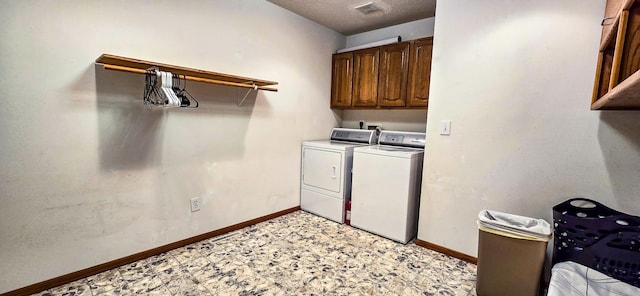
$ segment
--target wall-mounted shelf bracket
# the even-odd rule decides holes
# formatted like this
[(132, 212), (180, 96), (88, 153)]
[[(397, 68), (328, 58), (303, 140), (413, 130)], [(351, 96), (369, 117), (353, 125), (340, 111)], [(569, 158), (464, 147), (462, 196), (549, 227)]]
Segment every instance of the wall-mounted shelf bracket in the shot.
[(250, 93), (254, 90), (258, 90), (258, 86), (255, 83), (251, 82), (252, 88), (249, 88), (247, 91), (247, 92), (242, 99), (237, 102), (239, 103), (237, 103), (239, 107), (242, 106), (242, 105)]

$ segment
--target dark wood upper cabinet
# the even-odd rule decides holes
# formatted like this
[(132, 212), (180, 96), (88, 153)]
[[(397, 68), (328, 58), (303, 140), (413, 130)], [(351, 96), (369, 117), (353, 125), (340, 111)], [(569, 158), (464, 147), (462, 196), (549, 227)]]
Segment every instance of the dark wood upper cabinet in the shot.
[(357, 107), (373, 107), (377, 106), (378, 93), (379, 53), (379, 48), (370, 48), (353, 52), (354, 60), (353, 89), (353, 95), (352, 106)]
[(431, 67), (432, 37), (420, 39), (342, 53), (333, 55), (332, 75), (331, 108), (342, 109), (375, 109), (383, 108), (396, 109), (424, 109), (428, 106), (429, 86)]
[(411, 42), (410, 52), (409, 79), (408, 85), (407, 106), (414, 107), (427, 107), (428, 105), (431, 67), (433, 40), (432, 36), (426, 38), (418, 39)]
[(347, 52), (345, 53), (337, 54), (333, 55), (332, 72), (332, 83), (331, 104), (331, 108), (343, 108), (350, 107), (352, 103), (352, 91), (353, 69), (353, 52)]
[(409, 42), (403, 42), (380, 47), (380, 62), (379, 77), (378, 100), (378, 106), (387, 107), (400, 107), (405, 106), (407, 89), (407, 76), (409, 64)]

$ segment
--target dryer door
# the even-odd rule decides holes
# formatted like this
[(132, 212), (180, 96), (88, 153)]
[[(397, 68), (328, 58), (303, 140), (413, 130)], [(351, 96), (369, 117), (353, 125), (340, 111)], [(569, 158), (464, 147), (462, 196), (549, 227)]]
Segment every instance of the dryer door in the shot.
[(338, 193), (341, 191), (341, 183), (343, 171), (343, 156), (344, 152), (339, 151), (325, 150), (312, 147), (303, 147), (303, 153), (302, 170), (303, 174), (302, 179), (303, 184), (320, 189)]

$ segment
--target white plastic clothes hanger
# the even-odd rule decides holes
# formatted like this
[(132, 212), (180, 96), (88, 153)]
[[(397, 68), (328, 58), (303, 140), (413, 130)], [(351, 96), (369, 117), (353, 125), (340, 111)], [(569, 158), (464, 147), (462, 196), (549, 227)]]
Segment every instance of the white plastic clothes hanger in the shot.
[(147, 69), (145, 81), (145, 85), (144, 104), (149, 107), (156, 106), (164, 106), (164, 95), (160, 91), (158, 70), (154, 68), (149, 68), (151, 69)]
[(162, 82), (161, 87), (162, 91), (166, 97), (167, 98), (165, 107), (179, 107), (180, 105), (180, 101), (173, 90), (172, 89), (172, 74), (169, 72), (165, 72), (161, 71), (161, 78)]
[(181, 101), (178, 97), (173, 88), (173, 74), (169, 72), (167, 72), (167, 81), (168, 83), (167, 88), (173, 100), (172, 108), (173, 107), (180, 107), (181, 105)]
[(145, 89), (143, 100), (145, 105), (149, 107), (156, 106), (154, 107), (173, 108), (181, 107), (192, 108), (198, 108), (199, 104), (197, 100), (190, 95), (186, 90), (186, 76), (182, 75), (184, 82), (182, 89), (179, 87), (182, 85), (180, 75), (174, 75), (173, 73), (161, 71), (157, 67), (153, 67), (146, 70)]
[(160, 96), (163, 103), (161, 106), (163, 106), (163, 107), (167, 105), (169, 101), (169, 98), (163, 87), (164, 81), (164, 74), (162, 71), (156, 70), (156, 74), (158, 78), (157, 81), (156, 86), (158, 93)]

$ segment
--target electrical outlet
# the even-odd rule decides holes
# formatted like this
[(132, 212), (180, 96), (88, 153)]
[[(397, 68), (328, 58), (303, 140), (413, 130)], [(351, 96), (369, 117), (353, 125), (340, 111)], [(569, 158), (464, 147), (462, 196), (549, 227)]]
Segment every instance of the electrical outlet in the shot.
[(202, 203), (202, 197), (194, 197), (192, 198), (191, 199), (191, 212), (199, 211), (201, 209)]
[(372, 122), (371, 123), (367, 123), (367, 129), (371, 130), (374, 129), (378, 128), (382, 128), (380, 123), (376, 123)]

